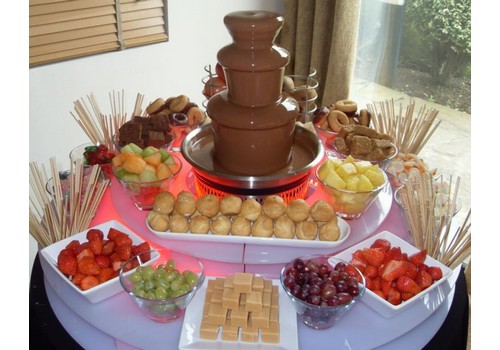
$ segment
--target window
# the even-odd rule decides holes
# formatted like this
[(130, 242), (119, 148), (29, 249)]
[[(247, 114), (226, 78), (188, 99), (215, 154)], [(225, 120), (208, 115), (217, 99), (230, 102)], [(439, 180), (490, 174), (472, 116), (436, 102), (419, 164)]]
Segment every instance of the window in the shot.
[(137, 46), (168, 41), (167, 28), (167, 11), (163, 0), (30, 0), (29, 12), (29, 59), (30, 67), (106, 52), (115, 51)]

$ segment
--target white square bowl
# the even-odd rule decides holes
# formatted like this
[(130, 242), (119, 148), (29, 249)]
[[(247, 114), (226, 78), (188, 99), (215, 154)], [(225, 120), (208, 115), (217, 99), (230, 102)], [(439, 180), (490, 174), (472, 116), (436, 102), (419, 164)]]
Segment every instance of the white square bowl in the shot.
[[(409, 308), (414, 304), (423, 298), (431, 291), (447, 280), (452, 273), (452, 270), (427, 254), (425, 265), (440, 267), (443, 273), (443, 277), (424, 290), (407, 300), (398, 305), (393, 305), (368, 289), (366, 289), (365, 293), (361, 300), (365, 304), (386, 318), (390, 318)], [(391, 243), (391, 247), (400, 247), (402, 252), (408, 254), (408, 256), (420, 251), (419, 249), (389, 231), (383, 231), (375, 235), (366, 239), (334, 256), (350, 262), (352, 255), (356, 250), (370, 247), (373, 242), (380, 238), (386, 239)]]
[[(71, 241), (76, 240), (82, 243), (87, 241), (86, 235), (89, 230), (93, 228), (101, 230), (106, 238), (110, 228), (114, 228), (126, 234), (132, 239), (133, 245), (137, 245), (145, 241), (144, 240), (118, 221), (113, 220), (92, 227), (79, 233), (73, 235), (44, 248), (40, 252), (41, 259), (45, 260), (46, 264), (41, 264), (46, 274), (45, 268), (49, 268), (55, 272), (59, 277), (73, 288), (76, 292), (84, 297), (91, 303), (98, 303), (112, 296), (124, 291), (119, 281), (119, 277), (116, 277), (89, 289), (84, 291), (72, 283), (59, 269), (57, 265), (58, 256), (61, 250), (65, 248)], [(147, 264), (151, 263), (158, 258), (158, 255), (152, 255), (150, 260)]]

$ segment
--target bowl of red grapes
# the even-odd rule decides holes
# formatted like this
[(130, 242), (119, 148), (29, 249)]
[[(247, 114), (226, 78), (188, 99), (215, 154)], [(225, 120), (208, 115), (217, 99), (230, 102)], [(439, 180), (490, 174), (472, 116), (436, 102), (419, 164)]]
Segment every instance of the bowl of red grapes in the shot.
[(311, 255), (293, 259), (280, 270), (280, 281), (284, 290), (292, 302), (298, 315), (305, 324), (314, 329), (326, 329), (332, 327), (365, 293), (365, 279), (361, 272), (353, 265), (343, 260), (327, 255)]

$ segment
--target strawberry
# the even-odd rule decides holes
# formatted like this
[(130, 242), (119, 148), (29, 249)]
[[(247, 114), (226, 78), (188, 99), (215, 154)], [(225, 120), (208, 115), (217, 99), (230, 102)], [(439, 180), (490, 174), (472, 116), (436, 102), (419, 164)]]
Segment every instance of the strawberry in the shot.
[(409, 262), (410, 263), (406, 264), (407, 268), (404, 275), (414, 280), (416, 277), (418, 272), (418, 268), (416, 266)]
[(85, 257), (92, 257), (92, 259), (95, 255), (91, 249), (87, 246), (87, 247), (76, 255), (77, 261), (79, 261)]
[(369, 277), (365, 276), (365, 287), (370, 290), (374, 291), (375, 290), (374, 286), (373, 279), (372, 279)]
[(76, 272), (78, 273), (73, 276), (72, 276), (71, 280), (73, 284), (79, 287), (82, 280), (86, 275), (83, 274), (79, 272)]
[(367, 265), (363, 272), (363, 273), (365, 277), (376, 278), (378, 277), (378, 270), (375, 266), (371, 265)]
[(426, 259), (427, 255), (427, 250), (425, 249), (420, 250), (420, 251), (409, 256), (408, 259), (411, 263), (417, 267), (418, 267), (424, 263)]
[(121, 245), (126, 245), (131, 246), (133, 243), (132, 239), (127, 235), (121, 235), (116, 237), (112, 240), (115, 242), (116, 247), (117, 247)]
[(384, 291), (378, 290), (372, 290), (372, 292), (379, 296), (381, 298), (385, 300), (386, 299), (386, 295), (382, 292)]
[(386, 263), (392, 260), (397, 260), (399, 261), (404, 260), (402, 252), (400, 247), (392, 247), (387, 252), (385, 256), (385, 261)]
[(115, 228), (110, 228), (108, 232), (107, 237), (110, 240), (114, 240), (116, 237), (126, 235), (126, 234), (119, 230)]
[(95, 260), (94, 257), (86, 256), (81, 259), (78, 263), (78, 271), (86, 275), (98, 275), (101, 269)]
[(65, 248), (67, 249), (71, 249), (72, 253), (76, 255), (74, 252), (76, 251), (74, 250), (80, 246), (80, 242), (77, 240), (72, 240), (71, 242), (67, 244)]
[(401, 302), (401, 294), (396, 288), (392, 287), (391, 287), (388, 292), (387, 297), (387, 301), (392, 304), (395, 305), (399, 305)]
[(433, 280), (431, 275), (428, 272), (424, 271), (419, 271), (416, 276), (415, 280), (419, 286), (423, 289), (425, 289), (427, 288), (433, 284)]
[(114, 271), (119, 271), (122, 266), (124, 263), (123, 261), (117, 260), (116, 261), (112, 261), (111, 266)]
[(103, 245), (103, 241), (101, 240), (96, 239), (94, 240), (89, 241), (89, 247), (95, 255), (98, 255), (102, 253)]
[(115, 271), (110, 267), (104, 267), (106, 268), (102, 268), (100, 272), (97, 276), (98, 279), (100, 283), (103, 283), (115, 277)]
[(80, 245), (73, 248), (74, 254), (78, 256), (81, 252), (87, 248), (88, 248), (89, 243), (87, 242), (82, 242), (84, 243), (80, 243)]
[(418, 266), (418, 271), (426, 271), (427, 273), (429, 266), (425, 264), (420, 264), (422, 265)]
[(442, 278), (443, 274), (441, 268), (436, 266), (430, 266), (427, 271), (431, 276), (434, 281), (436, 281)]
[(137, 248), (138, 254), (141, 253), (141, 258), (145, 263), (145, 261), (149, 261), (151, 258), (150, 253), (148, 253), (151, 249), (151, 247), (148, 242), (145, 241), (137, 245)]
[(404, 275), (408, 268), (407, 264), (409, 264), (408, 262), (404, 261), (394, 260), (390, 260), (386, 265), (382, 272), (381, 277), (388, 282), (391, 282)]
[(115, 246), (115, 242), (111, 240), (107, 240), (103, 241), (103, 246), (101, 254), (103, 255), (107, 255), (107, 256), (111, 255), (114, 251)]
[(419, 294), (422, 289), (415, 281), (410, 278), (406, 276), (402, 276), (400, 277), (399, 277), (396, 283), (396, 288), (401, 292), (406, 292), (410, 293), (414, 295)]
[(364, 273), (365, 268), (369, 265), (365, 264), (367, 263), (356, 258), (352, 258), (350, 262), (351, 264), (357, 268), (363, 273)]
[(406, 301), (410, 299), (414, 296), (414, 294), (407, 292), (401, 292), (400, 295), (401, 295), (401, 299), (402, 301)]
[(74, 255), (64, 254), (59, 254), (58, 259), (57, 265), (60, 271), (64, 274), (68, 276), (72, 276), (76, 274), (78, 271), (78, 264), (77, 259)]
[(75, 257), (74, 251), (70, 248), (66, 248), (62, 249), (59, 253), (58, 258), (61, 256), (71, 256)]
[(111, 259), (108, 257), (110, 256), (102, 255), (97, 255), (93, 258), (95, 258), (95, 260), (99, 266), (99, 267), (103, 268), (110, 267), (111, 265)]
[(362, 254), (365, 259), (369, 265), (371, 265), (375, 267), (377, 267), (381, 266), (384, 261), (385, 255), (384, 251), (379, 248), (366, 248), (362, 250)]
[(379, 277), (373, 279), (373, 283), (374, 289), (379, 289), (380, 291), (381, 287), (381, 278), (377, 278)]
[(370, 247), (373, 248), (383, 248), (381, 249), (385, 252), (388, 252), (391, 247), (391, 243), (387, 239), (379, 238), (374, 241)]
[(120, 258), (120, 260), (121, 260), (125, 261), (130, 259), (131, 255), (131, 246), (129, 245), (118, 245), (115, 250), (115, 251)]
[(88, 241), (99, 240), (103, 240), (104, 236), (102, 231), (94, 228), (95, 229), (91, 229), (87, 232), (86, 237)]
[(369, 264), (368, 263), (365, 258), (363, 254), (362, 249), (357, 249), (352, 255), (353, 259), (359, 260), (361, 262), (365, 264)]
[(99, 285), (99, 281), (97, 277), (92, 275), (87, 275), (81, 280), (80, 284), (80, 288), (85, 291), (95, 286)]
[(390, 282), (385, 281), (384, 279), (380, 278), (380, 283), (382, 292), (387, 296), (389, 294), (389, 290), (392, 288), (393, 288)]

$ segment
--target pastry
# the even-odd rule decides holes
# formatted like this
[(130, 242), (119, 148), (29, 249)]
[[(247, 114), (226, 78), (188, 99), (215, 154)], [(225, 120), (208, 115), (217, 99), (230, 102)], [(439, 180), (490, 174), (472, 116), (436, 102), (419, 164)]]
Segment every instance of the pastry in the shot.
[(295, 225), (294, 221), (290, 219), (287, 215), (283, 215), (276, 219), (274, 226), (274, 235), (278, 238), (282, 238), (293, 239), (295, 236)]
[(331, 204), (324, 200), (317, 200), (311, 207), (311, 216), (314, 221), (321, 222), (327, 222), (333, 219), (337, 220), (337, 217), (334, 209), (333, 208)]
[(270, 217), (265, 214), (259, 216), (252, 226), (251, 229), (252, 236), (257, 237), (271, 237), (273, 234), (273, 221)]
[(240, 215), (241, 216), (252, 222), (256, 220), (261, 215), (262, 211), (262, 206), (258, 201), (253, 198), (247, 198), (242, 204)]
[(190, 217), (196, 210), (196, 205), (197, 201), (195, 197), (191, 192), (187, 191), (181, 191), (178, 195), (174, 207), (174, 211), (179, 214), (185, 217)]
[(289, 218), (295, 222), (300, 222), (305, 220), (309, 217), (311, 208), (310, 207), (310, 206), (305, 200), (301, 199), (295, 199), (291, 200), (286, 209), (286, 213)]
[(203, 215), (198, 215), (191, 217), (189, 224), (189, 231), (194, 234), (206, 234), (209, 232), (210, 228), (210, 222), (209, 218)]
[(216, 195), (212, 194), (206, 194), (198, 198), (197, 202), (196, 207), (199, 213), (208, 217), (209, 218), (216, 216), (218, 214), (220, 206), (219, 199)]
[(176, 213), (175, 213), (170, 216), (169, 221), (169, 229), (171, 232), (180, 233), (184, 233), (188, 232), (189, 228), (189, 223), (186, 217), (180, 214)]
[(296, 235), (298, 239), (305, 240), (315, 240), (318, 234), (318, 226), (316, 222), (312, 220), (307, 220), (302, 222), (301, 222), (296, 225)]
[(242, 203), (243, 202), (241, 198), (234, 195), (225, 195), (220, 201), (220, 207), (219, 209), (221, 214), (231, 216), (240, 214)]
[(236, 236), (249, 236), (251, 232), (251, 225), (250, 221), (245, 218), (241, 216), (236, 216), (238, 217), (235, 217), (232, 223), (231, 229), (231, 233)]
[(152, 230), (156, 231), (165, 232), (169, 229), (169, 220), (168, 216), (160, 214), (154, 211), (149, 211), (147, 215), (147, 220), (148, 224)]
[(287, 206), (285, 202), (281, 196), (275, 195), (268, 195), (264, 200), (262, 206), (262, 212), (267, 215), (272, 219), (276, 219), (285, 213)]
[(174, 209), (175, 203), (175, 198), (173, 194), (167, 191), (158, 194), (155, 198), (153, 205), (153, 211), (154, 211), (160, 214), (167, 215), (171, 214)]
[(219, 235), (228, 235), (231, 231), (231, 226), (232, 224), (230, 218), (224, 215), (218, 215), (210, 220), (210, 231), (212, 234)]
[(319, 230), (319, 239), (322, 241), (337, 241), (340, 237), (340, 229), (338, 225), (338, 223), (336, 219), (334, 219), (321, 225), (320, 229)]

